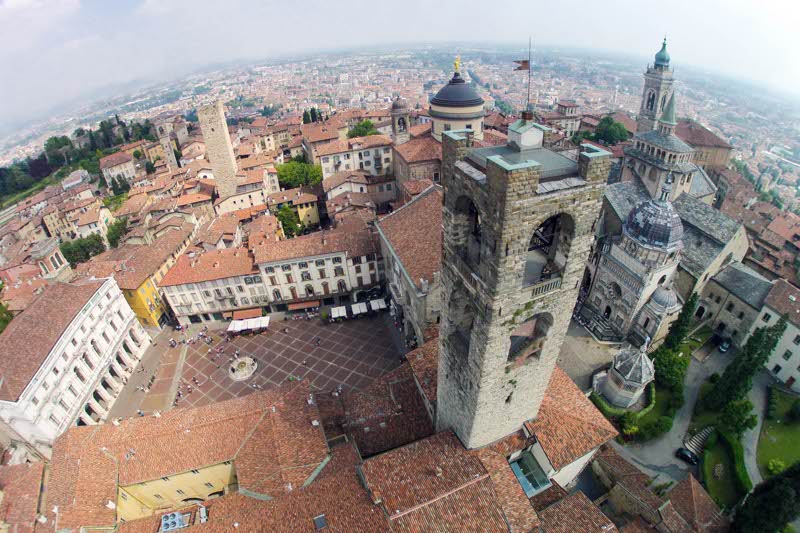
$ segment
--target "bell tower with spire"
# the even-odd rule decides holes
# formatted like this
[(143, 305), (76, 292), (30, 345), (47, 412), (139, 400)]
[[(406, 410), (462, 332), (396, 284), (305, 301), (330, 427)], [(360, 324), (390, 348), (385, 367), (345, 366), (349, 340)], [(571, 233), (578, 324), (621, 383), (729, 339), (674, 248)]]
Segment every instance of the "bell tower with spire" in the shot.
[(670, 57), (667, 51), (667, 42), (665, 37), (660, 50), (655, 56), (654, 64), (648, 66), (644, 78), (644, 84), (640, 109), (637, 119), (637, 133), (643, 133), (656, 128), (658, 118), (663, 112), (673, 92), (673, 72), (670, 66)]

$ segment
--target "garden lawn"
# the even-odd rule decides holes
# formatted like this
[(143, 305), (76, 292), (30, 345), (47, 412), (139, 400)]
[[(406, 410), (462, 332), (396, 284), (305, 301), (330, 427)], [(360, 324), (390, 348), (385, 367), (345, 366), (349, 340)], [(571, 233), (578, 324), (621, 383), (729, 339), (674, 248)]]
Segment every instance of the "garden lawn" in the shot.
[(719, 412), (707, 410), (702, 407), (702, 401), (704, 396), (713, 388), (713, 384), (706, 382), (701, 385), (691, 422), (690, 421), (689, 432), (693, 433), (706, 427), (714, 425), (719, 416)]
[[(718, 441), (708, 452), (703, 454), (703, 474), (705, 487), (711, 497), (722, 507), (730, 509), (738, 502), (741, 496), (737, 488), (737, 484), (734, 474), (734, 469), (733, 460), (726, 444), (723, 439), (719, 439)], [(722, 463), (723, 469), (722, 476), (718, 479), (713, 475), (714, 465)]]
[(767, 468), (770, 459), (780, 459), (787, 467), (800, 460), (800, 422), (788, 420), (787, 414), (793, 402), (800, 397), (775, 390), (777, 405), (776, 420), (765, 420), (762, 429), (758, 442), (757, 459), (760, 472), (764, 478), (771, 477)]
[(667, 408), (671, 393), (667, 388), (656, 385), (656, 403), (652, 410), (646, 414), (637, 421), (637, 425), (653, 424), (661, 417), (666, 415)]
[(704, 345), (713, 334), (713, 330), (709, 326), (704, 326), (687, 337), (680, 345), (680, 351), (690, 354)]

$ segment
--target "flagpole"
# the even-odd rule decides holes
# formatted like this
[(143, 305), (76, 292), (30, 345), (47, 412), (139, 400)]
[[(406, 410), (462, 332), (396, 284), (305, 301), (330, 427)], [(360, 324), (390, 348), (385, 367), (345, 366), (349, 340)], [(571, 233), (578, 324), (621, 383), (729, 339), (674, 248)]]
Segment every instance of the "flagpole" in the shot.
[(527, 97), (527, 102), (526, 111), (530, 111), (530, 99), (531, 77), (531, 36), (529, 36), (529, 45), (528, 68), (528, 74)]

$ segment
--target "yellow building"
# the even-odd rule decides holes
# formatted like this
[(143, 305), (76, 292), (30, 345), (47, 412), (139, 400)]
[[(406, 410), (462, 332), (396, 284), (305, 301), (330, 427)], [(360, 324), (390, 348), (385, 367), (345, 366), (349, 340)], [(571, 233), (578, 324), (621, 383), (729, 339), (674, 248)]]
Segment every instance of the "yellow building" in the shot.
[[(330, 454), (315, 397), (307, 380), (284, 383), (267, 391), (257, 391), (243, 397), (196, 408), (176, 409), (162, 415), (127, 418), (115, 424), (87, 427), (71, 427), (55, 440), (49, 468), (48, 489), (43, 497), (42, 512), (48, 524), (58, 524), (59, 531), (129, 531), (122, 523), (142, 519), (136, 531), (160, 531), (161, 514), (175, 512), (206, 512), (206, 503), (221, 497), (219, 505), (232, 500), (259, 502), (285, 497), (312, 483), (328, 464)], [(212, 516), (216, 508), (209, 504), (207, 516)], [(225, 530), (233, 531), (233, 520)]]
[(151, 245), (125, 244), (94, 257), (90, 261), (76, 266), (76, 273), (83, 277), (114, 277), (123, 293), (124, 297), (143, 326), (156, 327), (163, 327), (169, 321), (168, 308), (158, 284), (165, 274), (174, 264), (177, 258), (191, 243), (193, 226), (189, 223), (168, 230)]
[(268, 205), (272, 214), (276, 215), (279, 210), (285, 205), (289, 205), (298, 216), (301, 223), (307, 227), (319, 226), (320, 220), (318, 205), (318, 199), (316, 195), (305, 192), (300, 188), (296, 188), (275, 193), (269, 195), (268, 200)]

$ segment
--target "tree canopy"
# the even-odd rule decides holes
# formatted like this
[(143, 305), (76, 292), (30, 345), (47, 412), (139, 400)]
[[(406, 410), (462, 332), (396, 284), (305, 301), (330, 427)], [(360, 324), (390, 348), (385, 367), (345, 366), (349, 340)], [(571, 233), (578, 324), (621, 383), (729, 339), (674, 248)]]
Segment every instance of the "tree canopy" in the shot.
[(110, 248), (117, 248), (122, 237), (128, 232), (127, 223), (127, 218), (123, 217), (108, 226), (107, 237)]
[(766, 532), (777, 532), (800, 515), (800, 461), (777, 475), (771, 477), (757, 485), (745, 502), (736, 513), (731, 530), (735, 533)]
[(593, 140), (610, 145), (614, 145), (628, 139), (628, 133), (625, 127), (620, 123), (615, 121), (609, 116), (605, 116), (600, 121), (596, 127)]
[(698, 297), (697, 293), (692, 293), (682, 308), (677, 319), (671, 324), (667, 335), (665, 339), (664, 343), (670, 350), (677, 350), (689, 332), (691, 325), (694, 312), (698, 301)]
[(367, 119), (356, 124), (348, 133), (348, 138), (351, 138), (367, 136), (379, 134), (379, 131), (375, 127), (372, 121)]
[(282, 225), (284, 233), (288, 239), (300, 233), (303, 229), (298, 216), (288, 205), (285, 205), (279, 209), (276, 216)]
[(283, 188), (295, 188), (308, 185), (315, 185), (321, 182), (322, 178), (322, 168), (318, 165), (313, 165), (293, 159), (287, 163), (277, 166), (277, 170), (279, 183)]
[(73, 268), (78, 264), (88, 261), (92, 257), (100, 254), (105, 251), (105, 246), (102, 237), (98, 234), (93, 234), (87, 237), (76, 239), (72, 241), (65, 241), (59, 246), (62, 253)]
[(703, 401), (709, 409), (720, 410), (728, 403), (744, 398), (752, 387), (752, 380), (756, 373), (762, 368), (777, 345), (786, 328), (786, 321), (782, 316), (773, 326), (758, 328), (748, 339), (744, 347), (740, 349), (734, 360), (726, 368), (720, 379), (714, 384), (714, 388), (704, 397)]

